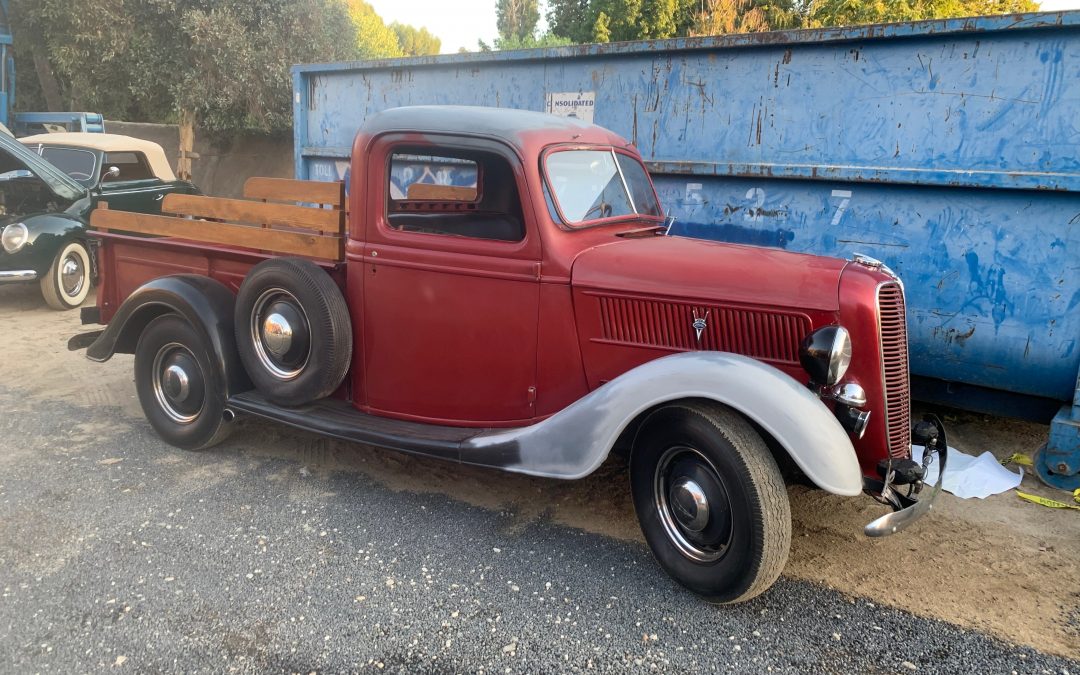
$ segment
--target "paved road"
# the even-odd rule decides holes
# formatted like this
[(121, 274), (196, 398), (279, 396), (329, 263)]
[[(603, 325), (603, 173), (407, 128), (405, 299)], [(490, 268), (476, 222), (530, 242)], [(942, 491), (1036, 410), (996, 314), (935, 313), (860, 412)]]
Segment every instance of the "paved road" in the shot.
[[(655, 566), (645, 548), (541, 521), (520, 527), (513, 513), (488, 511), (432, 494), (399, 493), (354, 472), (309, 472), (296, 457), (243, 452), (234, 441), (207, 453), (185, 453), (163, 445), (146, 426), (111, 408), (88, 409), (57, 402), (28, 402), (9, 386), (0, 387), (0, 665), (5, 672), (241, 671), (530, 672), (600, 671), (851, 672), (1080, 673), (1080, 665), (785, 578), (763, 597), (738, 607), (711, 607), (678, 588)], [(249, 424), (239, 432), (271, 443), (276, 439)], [(933, 592), (932, 570), (926, 570), (928, 594)]]

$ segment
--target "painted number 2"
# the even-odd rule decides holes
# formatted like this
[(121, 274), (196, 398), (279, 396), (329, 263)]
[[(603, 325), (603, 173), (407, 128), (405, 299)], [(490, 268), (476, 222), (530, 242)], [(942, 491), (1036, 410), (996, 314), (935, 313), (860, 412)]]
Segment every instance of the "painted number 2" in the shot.
[(751, 221), (759, 221), (762, 217), (762, 211), (765, 201), (765, 190), (756, 187), (749, 189), (746, 193), (745, 198), (753, 202), (745, 208), (744, 219)]

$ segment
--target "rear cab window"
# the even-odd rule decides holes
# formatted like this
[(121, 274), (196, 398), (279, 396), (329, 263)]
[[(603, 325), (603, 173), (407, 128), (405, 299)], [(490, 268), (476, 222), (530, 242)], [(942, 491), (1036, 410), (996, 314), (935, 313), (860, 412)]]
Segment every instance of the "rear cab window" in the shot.
[(399, 147), (390, 155), (387, 188), (387, 222), (392, 230), (446, 236), (517, 242), (525, 239), (525, 226), (513, 170), (505, 158), (493, 153), (444, 149)]
[(634, 218), (660, 221), (663, 216), (653, 187), (648, 175), (638, 159), (610, 148), (590, 148), (586, 149), (554, 149), (545, 154), (544, 161), (546, 197), (551, 214), (557, 223), (574, 228), (587, 226), (618, 219)]

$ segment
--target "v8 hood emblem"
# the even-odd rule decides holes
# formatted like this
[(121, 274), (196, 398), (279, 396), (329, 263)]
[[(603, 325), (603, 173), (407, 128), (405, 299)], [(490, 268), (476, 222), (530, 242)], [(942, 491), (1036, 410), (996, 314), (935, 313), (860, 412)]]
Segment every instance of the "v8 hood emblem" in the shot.
[(692, 327), (694, 328), (696, 335), (696, 339), (700, 344), (703, 333), (707, 327), (707, 320), (711, 310), (706, 310), (704, 316), (699, 317), (697, 309), (693, 309), (693, 320)]

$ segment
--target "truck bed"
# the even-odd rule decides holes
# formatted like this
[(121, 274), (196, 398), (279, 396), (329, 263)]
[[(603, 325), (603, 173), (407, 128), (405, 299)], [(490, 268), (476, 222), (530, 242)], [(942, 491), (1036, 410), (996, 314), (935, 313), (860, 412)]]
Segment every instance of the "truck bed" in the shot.
[(245, 185), (243, 200), (172, 194), (165, 196), (161, 216), (99, 208), (90, 215), (91, 237), (96, 243), (99, 280), (98, 303), (101, 322), (107, 323), (124, 300), (139, 286), (157, 277), (188, 272), (214, 278), (236, 292), (250, 268), (269, 257), (283, 255), (307, 257), (326, 269), (339, 285), (344, 283), (343, 264), (346, 223), (343, 184), (339, 182), (298, 181), (268, 178), (250, 178)]

